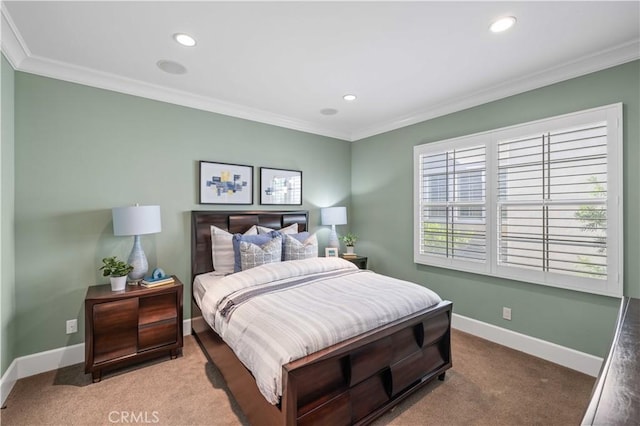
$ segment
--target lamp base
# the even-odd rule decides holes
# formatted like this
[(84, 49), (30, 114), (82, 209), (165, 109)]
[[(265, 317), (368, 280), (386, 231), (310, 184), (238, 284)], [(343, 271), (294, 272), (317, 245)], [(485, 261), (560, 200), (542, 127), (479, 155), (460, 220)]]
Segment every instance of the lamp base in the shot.
[(133, 266), (134, 269), (129, 273), (128, 277), (128, 281), (136, 283), (131, 285), (137, 285), (139, 281), (143, 279), (145, 275), (148, 271), (148, 262), (145, 254), (141, 246), (140, 240), (140, 236), (136, 235), (134, 238), (134, 244), (131, 252), (128, 259), (128, 263)]
[(335, 248), (339, 248), (339, 242), (335, 227), (335, 225), (331, 225), (332, 227), (329, 237), (328, 243), (328, 247)]

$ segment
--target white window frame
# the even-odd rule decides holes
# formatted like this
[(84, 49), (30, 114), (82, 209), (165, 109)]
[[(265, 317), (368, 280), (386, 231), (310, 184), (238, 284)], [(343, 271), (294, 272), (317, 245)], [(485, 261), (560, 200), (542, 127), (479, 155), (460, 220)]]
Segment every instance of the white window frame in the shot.
[[(490, 250), (487, 250), (486, 256), (487, 261), (483, 262), (474, 260), (463, 260), (458, 258), (427, 255), (420, 252), (420, 243), (421, 223), (420, 216), (422, 207), (419, 198), (421, 190), (420, 159), (423, 154), (438, 154), (444, 151), (461, 150), (481, 145), (488, 146), (489, 140), (486, 135), (474, 135), (427, 144), (414, 147), (414, 192), (416, 195), (414, 215), (414, 261), (418, 263), (444, 267), (452, 269), (489, 274), (488, 263), (490, 255)], [(489, 185), (494, 179), (490, 176), (489, 169), (490, 156), (489, 151), (485, 149), (486, 161), (485, 169), (486, 173), (485, 185)], [(490, 241), (489, 232), (490, 228), (489, 223), (492, 219), (487, 213), (485, 234), (487, 235), (487, 241)], [(488, 213), (488, 193), (486, 193), (485, 199), (485, 203), (475, 202), (472, 204), (482, 204)], [(466, 217), (463, 221), (467, 221)]]
[[(470, 135), (452, 139), (423, 144), (414, 147), (414, 263), (436, 266), (526, 282), (616, 297), (621, 297), (623, 293), (623, 187), (622, 156), (623, 150), (622, 103), (605, 106)], [(607, 280), (506, 266), (498, 264), (498, 234), (497, 223), (498, 199), (497, 170), (498, 141), (547, 131), (551, 129), (567, 127), (595, 122), (607, 121)], [(422, 189), (421, 156), (461, 148), (486, 145), (486, 219), (487, 251), (485, 262), (470, 261), (421, 253), (421, 217), (422, 207), (420, 198)]]

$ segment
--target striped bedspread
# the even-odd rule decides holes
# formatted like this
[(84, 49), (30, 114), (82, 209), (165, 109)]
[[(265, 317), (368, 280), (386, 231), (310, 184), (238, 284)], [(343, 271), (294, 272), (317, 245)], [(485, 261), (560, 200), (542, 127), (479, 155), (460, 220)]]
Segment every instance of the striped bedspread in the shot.
[(339, 258), (315, 258), (267, 264), (221, 278), (217, 277), (207, 286), (207, 276), (199, 276), (206, 291), (201, 304), (204, 318), (225, 341), (254, 376), (261, 392), (270, 403), (278, 404), (282, 393), (282, 366), (290, 362), (418, 311), (439, 303), (442, 299), (432, 291), (416, 284), (361, 270), (351, 263)]

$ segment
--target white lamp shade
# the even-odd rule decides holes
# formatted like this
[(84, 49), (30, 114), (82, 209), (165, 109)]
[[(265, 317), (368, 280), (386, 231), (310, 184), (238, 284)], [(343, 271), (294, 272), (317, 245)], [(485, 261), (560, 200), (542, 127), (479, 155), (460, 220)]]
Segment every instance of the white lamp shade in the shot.
[(159, 206), (129, 206), (125, 207), (112, 208), (113, 225), (114, 235), (119, 236), (141, 235), (161, 232), (161, 218)]
[(342, 225), (347, 224), (347, 214), (346, 207), (341, 206), (339, 207), (330, 207), (321, 209), (321, 221), (322, 225)]

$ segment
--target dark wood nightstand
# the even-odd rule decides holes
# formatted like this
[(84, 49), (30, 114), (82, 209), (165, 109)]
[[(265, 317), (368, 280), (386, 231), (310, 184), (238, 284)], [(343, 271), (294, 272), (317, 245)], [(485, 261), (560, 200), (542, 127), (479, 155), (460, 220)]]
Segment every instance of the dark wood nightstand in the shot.
[(112, 292), (110, 284), (93, 286), (89, 287), (85, 299), (85, 373), (91, 373), (93, 382), (101, 381), (102, 371), (128, 365), (146, 359), (167, 354), (175, 359), (183, 345), (183, 284), (174, 276), (175, 283), (153, 288), (127, 285), (124, 291)]
[(359, 256), (351, 257), (353, 256), (348, 257), (343, 255), (342, 258), (351, 262), (355, 264), (360, 269), (367, 269), (368, 257), (363, 256)]

